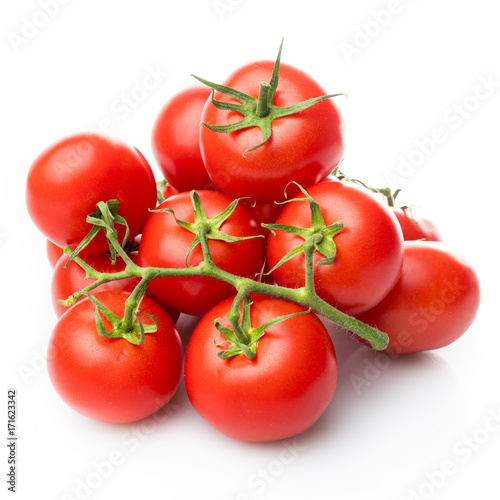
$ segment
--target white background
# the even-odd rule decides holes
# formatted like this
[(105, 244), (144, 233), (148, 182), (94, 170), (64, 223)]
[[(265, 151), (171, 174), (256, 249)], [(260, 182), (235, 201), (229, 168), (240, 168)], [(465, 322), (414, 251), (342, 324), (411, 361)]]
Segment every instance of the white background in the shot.
[[(493, 0), (383, 0), (341, 1), (197, 0), (189, 1), (47, 0), (3, 2), (0, 10), (1, 242), (1, 304), (2, 434), (6, 436), (7, 388), (18, 389), (18, 499), (116, 498), (233, 499), (369, 499), (376, 500), (498, 498), (498, 467), (500, 460), (500, 333), (498, 325), (498, 200), (500, 156), (500, 77), (498, 17)], [(473, 327), (455, 344), (435, 352), (391, 360), (353, 343), (345, 333), (331, 329), (339, 360), (339, 386), (331, 405), (314, 428), (292, 440), (267, 444), (245, 444), (228, 439), (204, 423), (191, 407), (182, 386), (162, 415), (135, 424), (113, 426), (92, 421), (68, 409), (52, 388), (45, 369), (45, 350), (55, 319), (49, 297), (51, 271), (45, 255), (45, 242), (26, 215), (23, 186), (29, 166), (38, 153), (55, 140), (75, 132), (100, 128), (140, 148), (159, 176), (150, 147), (150, 129), (160, 107), (176, 91), (193, 83), (191, 72), (219, 82), (241, 64), (262, 58), (274, 60), (281, 37), (285, 37), (282, 60), (306, 70), (330, 93), (345, 92), (349, 97), (336, 100), (344, 112), (349, 135), (343, 170), (374, 185), (385, 185), (398, 174), (402, 203), (419, 205), (440, 227), (448, 243), (468, 257), (478, 271), (482, 285), (482, 306)], [(0, 453), (1, 489), (6, 492), (7, 451), (5, 443)], [(159, 77), (155, 89), (139, 88), (150, 70)], [(194, 322), (185, 317), (180, 321), (185, 341)]]

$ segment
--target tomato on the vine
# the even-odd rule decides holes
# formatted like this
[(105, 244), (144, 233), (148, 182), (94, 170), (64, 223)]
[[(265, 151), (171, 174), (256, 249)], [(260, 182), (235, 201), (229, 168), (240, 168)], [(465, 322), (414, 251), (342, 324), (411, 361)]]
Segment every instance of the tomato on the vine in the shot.
[[(234, 198), (248, 196), (255, 198), (259, 203), (283, 200), (285, 188), (290, 181), (295, 181), (305, 187), (321, 181), (331, 173), (341, 160), (344, 152), (344, 122), (339, 110), (331, 99), (324, 99), (311, 106), (289, 115), (279, 117), (264, 125), (265, 130), (272, 130), (268, 140), (255, 149), (263, 141), (264, 131), (254, 124), (255, 120), (265, 121), (273, 117), (275, 112), (304, 101), (326, 95), (322, 87), (312, 78), (300, 69), (284, 63), (279, 64), (279, 78), (273, 99), (268, 99), (272, 91), (274, 62), (265, 60), (250, 63), (241, 67), (228, 77), (224, 85), (248, 96), (242, 99), (241, 94), (231, 97), (215, 91), (214, 99), (224, 104), (215, 106), (209, 99), (203, 111), (202, 118), (204, 124), (217, 127), (234, 124), (242, 119), (243, 106), (239, 106), (238, 111), (227, 108), (227, 103), (238, 106), (240, 99), (249, 109), (246, 120), (252, 120), (249, 127), (224, 133), (205, 126), (200, 129), (200, 147), (203, 160), (210, 176), (219, 189)], [(267, 107), (275, 106), (262, 116), (256, 117), (259, 106), (247, 100), (260, 97), (260, 82), (270, 82), (271, 90), (263, 100)], [(217, 90), (221, 87), (212, 86)]]
[[(234, 298), (230, 298), (217, 305), (202, 318), (193, 332), (186, 351), (184, 376), (187, 394), (196, 411), (212, 426), (229, 437), (245, 441), (269, 441), (291, 437), (304, 431), (314, 424), (327, 408), (334, 394), (337, 380), (337, 366), (335, 350), (327, 330), (317, 316), (311, 312), (289, 318), (267, 329), (258, 342), (256, 355), (252, 360), (242, 354), (223, 360), (217, 355), (224, 347), (225, 338), (214, 326), (215, 319), (226, 317)], [(268, 297), (251, 295), (250, 317), (252, 327), (256, 328), (279, 316), (305, 311), (301, 306), (290, 302)], [(229, 322), (225, 320), (221, 324), (228, 326)]]
[[(140, 234), (151, 209), (155, 207), (157, 195), (153, 171), (141, 153), (135, 148), (111, 138), (93, 133), (80, 133), (63, 139), (50, 146), (41, 153), (32, 164), (27, 177), (26, 201), (29, 214), (39, 229), (47, 238), (60, 247), (70, 246), (74, 249), (84, 238), (93, 226), (86, 221), (87, 216), (96, 212), (96, 203), (117, 200), (121, 204), (117, 214), (124, 218), (128, 224), (131, 238)], [(108, 243), (104, 234), (101, 230), (97, 235), (81, 253), (86, 254), (105, 253), (108, 249)], [(120, 237), (125, 236), (125, 225), (115, 224)]]
[[(231, 236), (253, 238), (229, 243), (216, 239), (207, 239), (212, 261), (223, 270), (236, 275), (251, 278), (262, 271), (265, 258), (265, 241), (258, 225), (249, 209), (239, 202), (234, 211), (220, 226), (220, 231)], [(196, 235), (177, 223), (171, 212), (154, 212), (150, 216), (144, 228), (139, 249), (138, 265), (168, 268), (185, 268), (187, 254)], [(151, 281), (149, 289), (161, 302), (183, 313), (197, 315), (203, 314), (220, 301), (234, 293), (233, 286), (217, 279), (203, 276), (189, 277), (159, 277)], [(171, 209), (178, 220), (194, 223), (194, 212), (189, 192), (183, 192), (170, 197), (158, 206), (158, 210)], [(222, 192), (201, 190), (196, 192), (209, 219), (220, 214), (234, 201)], [(188, 267), (198, 265), (203, 259), (202, 247), (198, 244), (190, 253), (187, 262)]]
[[(87, 297), (78, 302), (59, 318), (52, 333), (47, 354), (48, 373), (55, 390), (68, 405), (81, 414), (100, 421), (119, 423), (131, 422), (147, 417), (165, 405), (176, 392), (182, 372), (182, 358), (183, 352), (180, 337), (169, 315), (154, 301), (145, 296), (140, 305), (141, 312), (155, 317), (158, 323), (157, 331), (145, 335), (142, 345), (135, 345), (123, 338), (107, 338), (99, 335), (97, 330), (94, 305)], [(122, 291), (107, 291), (94, 296), (114, 313), (122, 318), (127, 293)], [(138, 314), (143, 324), (153, 324), (153, 320), (147, 316)], [(106, 319), (101, 316), (107, 330), (111, 329)]]
[[(403, 260), (403, 239), (400, 227), (393, 213), (361, 188), (338, 181), (329, 181), (309, 187), (306, 192), (318, 203), (326, 225), (343, 222), (343, 228), (333, 239), (336, 246), (336, 255), (332, 264), (316, 265), (324, 256), (318, 251), (314, 252), (314, 281), (316, 292), (322, 299), (349, 314), (354, 314), (369, 309), (382, 300), (398, 280)], [(299, 288), (305, 285), (305, 258), (302, 252), (275, 269), (272, 274), (278, 284), (291, 288)], [(267, 251), (268, 262), (271, 269), (290, 251), (300, 246), (304, 241), (300, 236), (282, 231), (276, 230), (269, 237)], [(311, 213), (310, 204), (306, 201), (290, 201), (285, 205), (276, 223), (304, 228), (310, 227)], [(304, 198), (300, 193), (296, 198)]]
[(381, 302), (358, 316), (360, 320), (373, 326), (386, 333), (389, 337), (387, 352), (401, 354), (441, 348), (453, 342), (465, 333), (472, 323), (478, 311), (480, 299), (480, 286), (478, 277), (468, 261), (441, 242), (409, 241), (404, 244), (404, 262), (400, 278), (395, 286)]
[(193, 189), (211, 189), (216, 188), (207, 172), (201, 156), (199, 144), (199, 132), (202, 112), (206, 102), (210, 95), (210, 89), (202, 86), (192, 86), (181, 90), (171, 97), (160, 111), (155, 121), (152, 132), (152, 146), (154, 155), (163, 174), (168, 183), (178, 192), (189, 191)]

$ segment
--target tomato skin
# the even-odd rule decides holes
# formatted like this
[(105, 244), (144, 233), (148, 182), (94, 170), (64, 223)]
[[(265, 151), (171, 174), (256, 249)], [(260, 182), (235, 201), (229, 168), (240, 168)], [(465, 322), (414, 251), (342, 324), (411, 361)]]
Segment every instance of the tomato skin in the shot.
[[(63, 255), (58, 261), (54, 268), (51, 283), (51, 294), (53, 307), (58, 318), (67, 311), (69, 307), (57, 303), (60, 299), (64, 300), (70, 297), (74, 293), (83, 289), (93, 283), (95, 280), (87, 277), (84, 269), (76, 262), (72, 261), (66, 266), (69, 256)], [(126, 266), (125, 262), (118, 256), (114, 265), (109, 254), (97, 254), (84, 256), (81, 258), (95, 270), (99, 272), (112, 273), (123, 271)], [(127, 279), (112, 281), (104, 283), (94, 290), (94, 293), (112, 290), (122, 290), (130, 294), (141, 279), (132, 277)], [(160, 303), (160, 304), (167, 312), (175, 323), (179, 316), (179, 312), (167, 307)], [(129, 252), (129, 256), (133, 262), (137, 263), (138, 252)], [(146, 294), (152, 297), (152, 294), (147, 290)]]
[(411, 214), (407, 210), (397, 207), (391, 207), (401, 227), (405, 241), (423, 240), (430, 241), (443, 241), (442, 235), (437, 227), (429, 220), (425, 218), (414, 219)]
[[(140, 266), (148, 266), (174, 268), (186, 268), (185, 259), (190, 245), (195, 238), (194, 234), (178, 225), (170, 213), (155, 212), (151, 214), (145, 226), (140, 244), (138, 261)], [(213, 277), (165, 277), (153, 279), (148, 289), (163, 303), (181, 312), (192, 315), (202, 315), (217, 303), (234, 293), (234, 287)], [(236, 275), (252, 278), (262, 270), (265, 259), (265, 239), (261, 237), (232, 243), (209, 239), (208, 242), (213, 262), (222, 269)], [(233, 213), (219, 228), (222, 232), (235, 236), (255, 236), (260, 234), (260, 229), (248, 208), (239, 203)], [(178, 220), (194, 222), (194, 215), (189, 192), (183, 192), (170, 197), (157, 208), (172, 208)], [(197, 191), (208, 218), (214, 217), (223, 211), (233, 200), (219, 191)], [(202, 248), (198, 245), (191, 253), (188, 262), (188, 266), (195, 266), (203, 260)]]
[(54, 268), (56, 265), (58, 261), (63, 254), (63, 249), (57, 245), (56, 245), (49, 240), (46, 240), (46, 251), (48, 260), (51, 267)]
[[(274, 120), (272, 124), (272, 136), (263, 146), (242, 155), (248, 149), (262, 143), (262, 134), (258, 126), (230, 133), (221, 133), (213, 131), (204, 126), (200, 128), (200, 145), (202, 157), (209, 175), (220, 190), (235, 198), (249, 196), (261, 203), (283, 200), (285, 187), (292, 180), (306, 187), (321, 181), (331, 173), (341, 160), (344, 150), (344, 121), (332, 99), (327, 99), (295, 114)], [(289, 106), (305, 100), (327, 94), (309, 75), (294, 67), (281, 62), (278, 86), (274, 101), (276, 106)], [(241, 66), (223, 84), (258, 98), (260, 81), (270, 81), (274, 62), (260, 61)], [(243, 116), (234, 111), (219, 110), (208, 100), (201, 116), (203, 121), (216, 126), (240, 121)], [(238, 102), (217, 92), (214, 99), (230, 102)], [(292, 194), (295, 187), (291, 186), (287, 194)]]
[(357, 316), (360, 320), (378, 328), (389, 335), (390, 341), (386, 351), (390, 353), (401, 354), (436, 349), (449, 345), (465, 333), (472, 323), (478, 311), (480, 300), (480, 285), (476, 273), (466, 260), (442, 242), (410, 241), (405, 243), (405, 257), (400, 279), (396, 285), (377, 306)]
[[(260, 442), (287, 438), (299, 434), (314, 424), (328, 406), (334, 394), (337, 380), (337, 366), (335, 350), (326, 328), (314, 313), (305, 314), (288, 319), (268, 329), (258, 343), (256, 357), (251, 360), (242, 355), (225, 360), (220, 359), (216, 353), (222, 348), (217, 345), (226, 339), (214, 328), (214, 319), (225, 317), (232, 303), (233, 298), (229, 298), (216, 306), (203, 317), (195, 328), (186, 351), (184, 376), (187, 394), (193, 406), (203, 419), (222, 433), (237, 440)], [(251, 296), (251, 323), (254, 328), (278, 316), (303, 311), (302, 307), (287, 301), (261, 296)]]
[[(143, 344), (136, 346), (121, 338), (112, 339), (104, 338), (97, 333), (94, 314), (94, 305), (86, 298), (80, 301), (62, 315), (56, 324), (49, 343), (47, 358), (48, 372), (53, 386), (62, 399), (77, 412), (96, 420), (115, 423), (132, 422), (149, 416), (168, 402), (174, 394), (179, 384), (182, 371), (182, 347), (180, 337), (172, 321), (166, 312), (152, 300), (146, 297), (141, 301), (140, 311), (155, 316), (160, 325), (156, 332), (146, 334)], [(122, 316), (127, 293), (118, 291), (107, 291), (95, 296), (116, 314)], [(145, 324), (152, 324), (152, 320), (143, 315), (140, 320)], [(110, 330), (110, 324), (103, 318), (106, 328)]]
[[(123, 143), (107, 137), (92, 133), (80, 133), (63, 139), (51, 145), (36, 158), (30, 168), (27, 179), (26, 192), (26, 201), (29, 214), (40, 231), (51, 241), (62, 248), (68, 245), (74, 249), (91, 229), (91, 225), (86, 222), (86, 216), (96, 211), (96, 204), (100, 201), (119, 200), (121, 207), (118, 213), (128, 221), (131, 238), (140, 233), (151, 209), (156, 206), (156, 183), (150, 166), (138, 150)], [(108, 244), (102, 230), (83, 251), (81, 255), (103, 253), (108, 250)], [(124, 225), (116, 224), (120, 239), (125, 235)]]
[[(376, 200), (368, 193), (356, 186), (338, 182), (327, 181), (308, 188), (307, 192), (320, 206), (326, 225), (341, 221), (345, 228), (333, 238), (338, 252), (332, 265), (315, 266), (314, 271), (316, 291), (321, 298), (348, 314), (355, 314), (374, 307), (388, 293), (398, 280), (403, 260), (403, 240), (401, 230), (395, 216), (387, 207)], [(291, 288), (299, 288), (305, 284), (305, 260), (303, 252), (279, 267), (272, 274), (278, 284)], [(277, 230), (275, 235), (271, 234), (268, 241), (267, 254), (269, 267), (274, 267), (285, 254), (305, 241), (300, 237)], [(276, 223), (301, 227), (310, 227), (311, 213), (309, 203), (305, 201), (293, 201), (285, 205)], [(314, 263), (324, 258), (317, 250), (314, 255)]]
[(201, 86), (193, 86), (184, 89), (173, 95), (160, 111), (155, 121), (152, 132), (152, 146), (154, 155), (163, 174), (168, 183), (178, 192), (202, 189), (211, 189), (215, 187), (208, 174), (202, 159), (199, 144), (199, 131), (202, 111), (211, 91), (208, 87)]

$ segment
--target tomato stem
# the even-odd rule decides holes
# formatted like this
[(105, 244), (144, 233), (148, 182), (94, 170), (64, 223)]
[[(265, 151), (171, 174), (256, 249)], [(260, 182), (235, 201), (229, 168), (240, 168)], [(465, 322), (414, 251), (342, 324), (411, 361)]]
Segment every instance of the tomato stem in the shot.
[[(163, 277), (176, 277), (201, 276), (210, 277), (231, 284), (236, 290), (236, 296), (227, 317), (232, 327), (231, 342), (247, 356), (255, 355), (255, 339), (240, 324), (240, 306), (251, 294), (260, 295), (291, 301), (317, 313), (366, 340), (377, 350), (385, 349), (389, 340), (386, 334), (342, 312), (319, 297), (315, 291), (314, 280), (314, 255), (317, 250), (328, 258), (316, 263), (323, 266), (333, 261), (336, 252), (332, 237), (343, 229), (341, 221), (326, 227), (320, 212), (316, 214), (314, 200), (303, 190), (311, 207), (311, 228), (295, 228), (306, 241), (299, 247), (305, 256), (305, 286), (295, 289), (264, 283), (232, 274), (218, 267), (211, 259), (208, 242), (208, 232), (217, 227), (223, 217), (217, 216), (207, 222), (202, 206), (194, 202), (193, 207), (197, 212), (198, 221), (188, 230), (196, 232), (195, 238), (203, 250), (204, 259), (198, 266), (178, 268), (142, 267), (132, 262), (118, 240), (117, 232), (112, 230), (106, 231), (110, 246), (126, 263), (125, 270), (114, 273), (103, 273), (93, 270), (78, 257), (74, 260), (97, 280), (61, 303), (70, 306), (83, 296), (90, 296), (89, 292), (107, 282), (135, 277), (142, 278), (126, 302), (123, 321), (120, 326), (121, 333), (137, 332), (137, 316), (140, 304), (152, 279)], [(268, 225), (270, 229), (293, 231), (290, 226)], [(229, 348), (227, 356), (235, 354), (236, 350)], [(136, 339), (136, 333), (130, 333), (130, 339)], [(197, 201), (197, 195), (193, 193), (193, 200)], [(143, 327), (139, 321), (142, 336)], [(221, 215), (226, 216), (227, 209)]]
[(268, 100), (269, 92), (272, 86), (267, 82), (261, 82), (260, 85), (259, 96), (257, 101), (256, 110), (256, 114), (258, 117), (262, 117), (266, 116), (269, 112)]

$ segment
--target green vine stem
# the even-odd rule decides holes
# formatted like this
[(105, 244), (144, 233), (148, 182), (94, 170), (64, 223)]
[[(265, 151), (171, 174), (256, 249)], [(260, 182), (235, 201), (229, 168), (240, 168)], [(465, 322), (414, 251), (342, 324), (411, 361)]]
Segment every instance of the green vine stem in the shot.
[[(208, 224), (197, 224), (197, 231), (204, 258), (197, 266), (182, 268), (141, 267), (130, 260), (118, 239), (116, 232), (108, 232), (109, 243), (126, 263), (126, 268), (122, 271), (115, 273), (101, 273), (93, 270), (89, 273), (92, 277), (96, 278), (94, 282), (65, 300), (59, 302), (65, 305), (71, 305), (83, 296), (87, 295), (102, 284), (112, 281), (134, 277), (140, 277), (141, 281), (126, 303), (124, 319), (124, 326), (132, 326), (135, 321), (140, 301), (144, 295), (148, 284), (152, 279), (163, 277), (202, 276), (215, 278), (232, 285), (237, 291), (235, 300), (228, 316), (230, 322), (236, 335), (241, 335), (240, 341), (245, 342), (245, 336), (238, 326), (239, 313), (238, 308), (242, 300), (251, 294), (268, 296), (293, 302), (313, 311), (366, 340), (376, 350), (382, 350), (386, 348), (389, 340), (386, 334), (344, 313), (320, 298), (315, 291), (313, 282), (314, 262), (313, 264), (314, 245), (306, 245), (305, 251), (306, 271), (306, 286), (294, 289), (260, 282), (247, 278), (234, 275), (219, 268), (211, 259), (209, 250), (207, 232)], [(85, 264), (77, 256), (74, 260), (81, 264)], [(69, 246), (64, 252), (71, 253)]]

